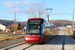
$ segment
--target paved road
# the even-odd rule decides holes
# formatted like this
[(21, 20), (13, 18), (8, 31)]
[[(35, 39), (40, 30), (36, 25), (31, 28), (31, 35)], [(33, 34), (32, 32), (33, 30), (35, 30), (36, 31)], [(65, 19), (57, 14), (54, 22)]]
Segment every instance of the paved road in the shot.
[(6, 49), (11, 50), (75, 50), (75, 43), (72, 39), (69, 35), (67, 35), (69, 34), (64, 31), (60, 31), (58, 36), (51, 40), (45, 44), (39, 45), (33, 45), (23, 44), (19, 44), (12, 46), (6, 48)]
[(0, 49), (6, 47), (19, 43), (24, 42), (24, 38), (18, 38), (20, 39), (8, 40), (9, 41), (0, 42)]
[(75, 50), (75, 41), (73, 41), (73, 40), (66, 32), (65, 34), (65, 41), (64, 50)]

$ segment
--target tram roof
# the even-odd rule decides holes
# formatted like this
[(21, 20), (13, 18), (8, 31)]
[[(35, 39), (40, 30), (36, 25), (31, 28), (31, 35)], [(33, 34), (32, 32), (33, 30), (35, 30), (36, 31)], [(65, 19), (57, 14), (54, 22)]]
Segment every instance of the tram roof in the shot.
[(27, 20), (42, 20), (44, 18), (30, 18)]
[(30, 18), (27, 20), (43, 20), (47, 23), (51, 23), (49, 24), (54, 25), (53, 23), (49, 22), (42, 18)]

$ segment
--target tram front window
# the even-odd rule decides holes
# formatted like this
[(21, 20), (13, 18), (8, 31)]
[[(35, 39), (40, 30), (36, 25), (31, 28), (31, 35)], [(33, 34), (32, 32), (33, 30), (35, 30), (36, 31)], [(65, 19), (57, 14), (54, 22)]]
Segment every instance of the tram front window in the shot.
[(32, 33), (33, 34), (40, 33), (40, 24), (38, 23), (29, 23), (27, 27), (27, 32), (28, 34)]

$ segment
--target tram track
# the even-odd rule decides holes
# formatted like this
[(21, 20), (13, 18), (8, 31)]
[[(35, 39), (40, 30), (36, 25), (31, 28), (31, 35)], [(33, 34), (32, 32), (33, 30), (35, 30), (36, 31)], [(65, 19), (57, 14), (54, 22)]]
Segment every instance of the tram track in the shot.
[(14, 45), (1, 49), (3, 50), (8, 50), (15, 47), (25, 44), (23, 41), (22, 43), (21, 43)]
[(33, 46), (33, 44), (29, 46), (28, 46), (21, 50), (25, 50)]
[[(23, 46), (24, 48), (21, 50), (25, 50), (33, 46), (35, 44), (32, 44), (30, 45), (23, 42), (21, 43), (14, 45), (1, 49), (2, 50), (12, 50), (10, 49), (15, 50), (12, 48), (20, 47), (18, 46)], [(24, 46), (25, 46), (26, 47), (24, 47)]]
[(43, 44), (26, 44), (25, 41), (23, 45), (21, 42), (21, 44), (17, 44), (17, 45), (6, 48), (5, 50), (17, 50), (15, 49), (20, 50), (39, 50), (37, 49), (42, 50), (57, 50), (55, 49), (60, 50), (65, 50), (65, 40), (66, 42), (65, 37), (66, 37), (64, 33), (65, 32), (59, 32), (63, 34), (59, 34), (56, 38), (54, 38)]

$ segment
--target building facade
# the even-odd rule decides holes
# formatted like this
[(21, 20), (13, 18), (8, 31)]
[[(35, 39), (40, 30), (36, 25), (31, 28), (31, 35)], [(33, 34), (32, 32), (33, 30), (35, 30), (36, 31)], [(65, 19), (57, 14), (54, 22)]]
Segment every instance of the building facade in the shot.
[(0, 30), (4, 31), (6, 28), (6, 26), (1, 24), (0, 25)]

